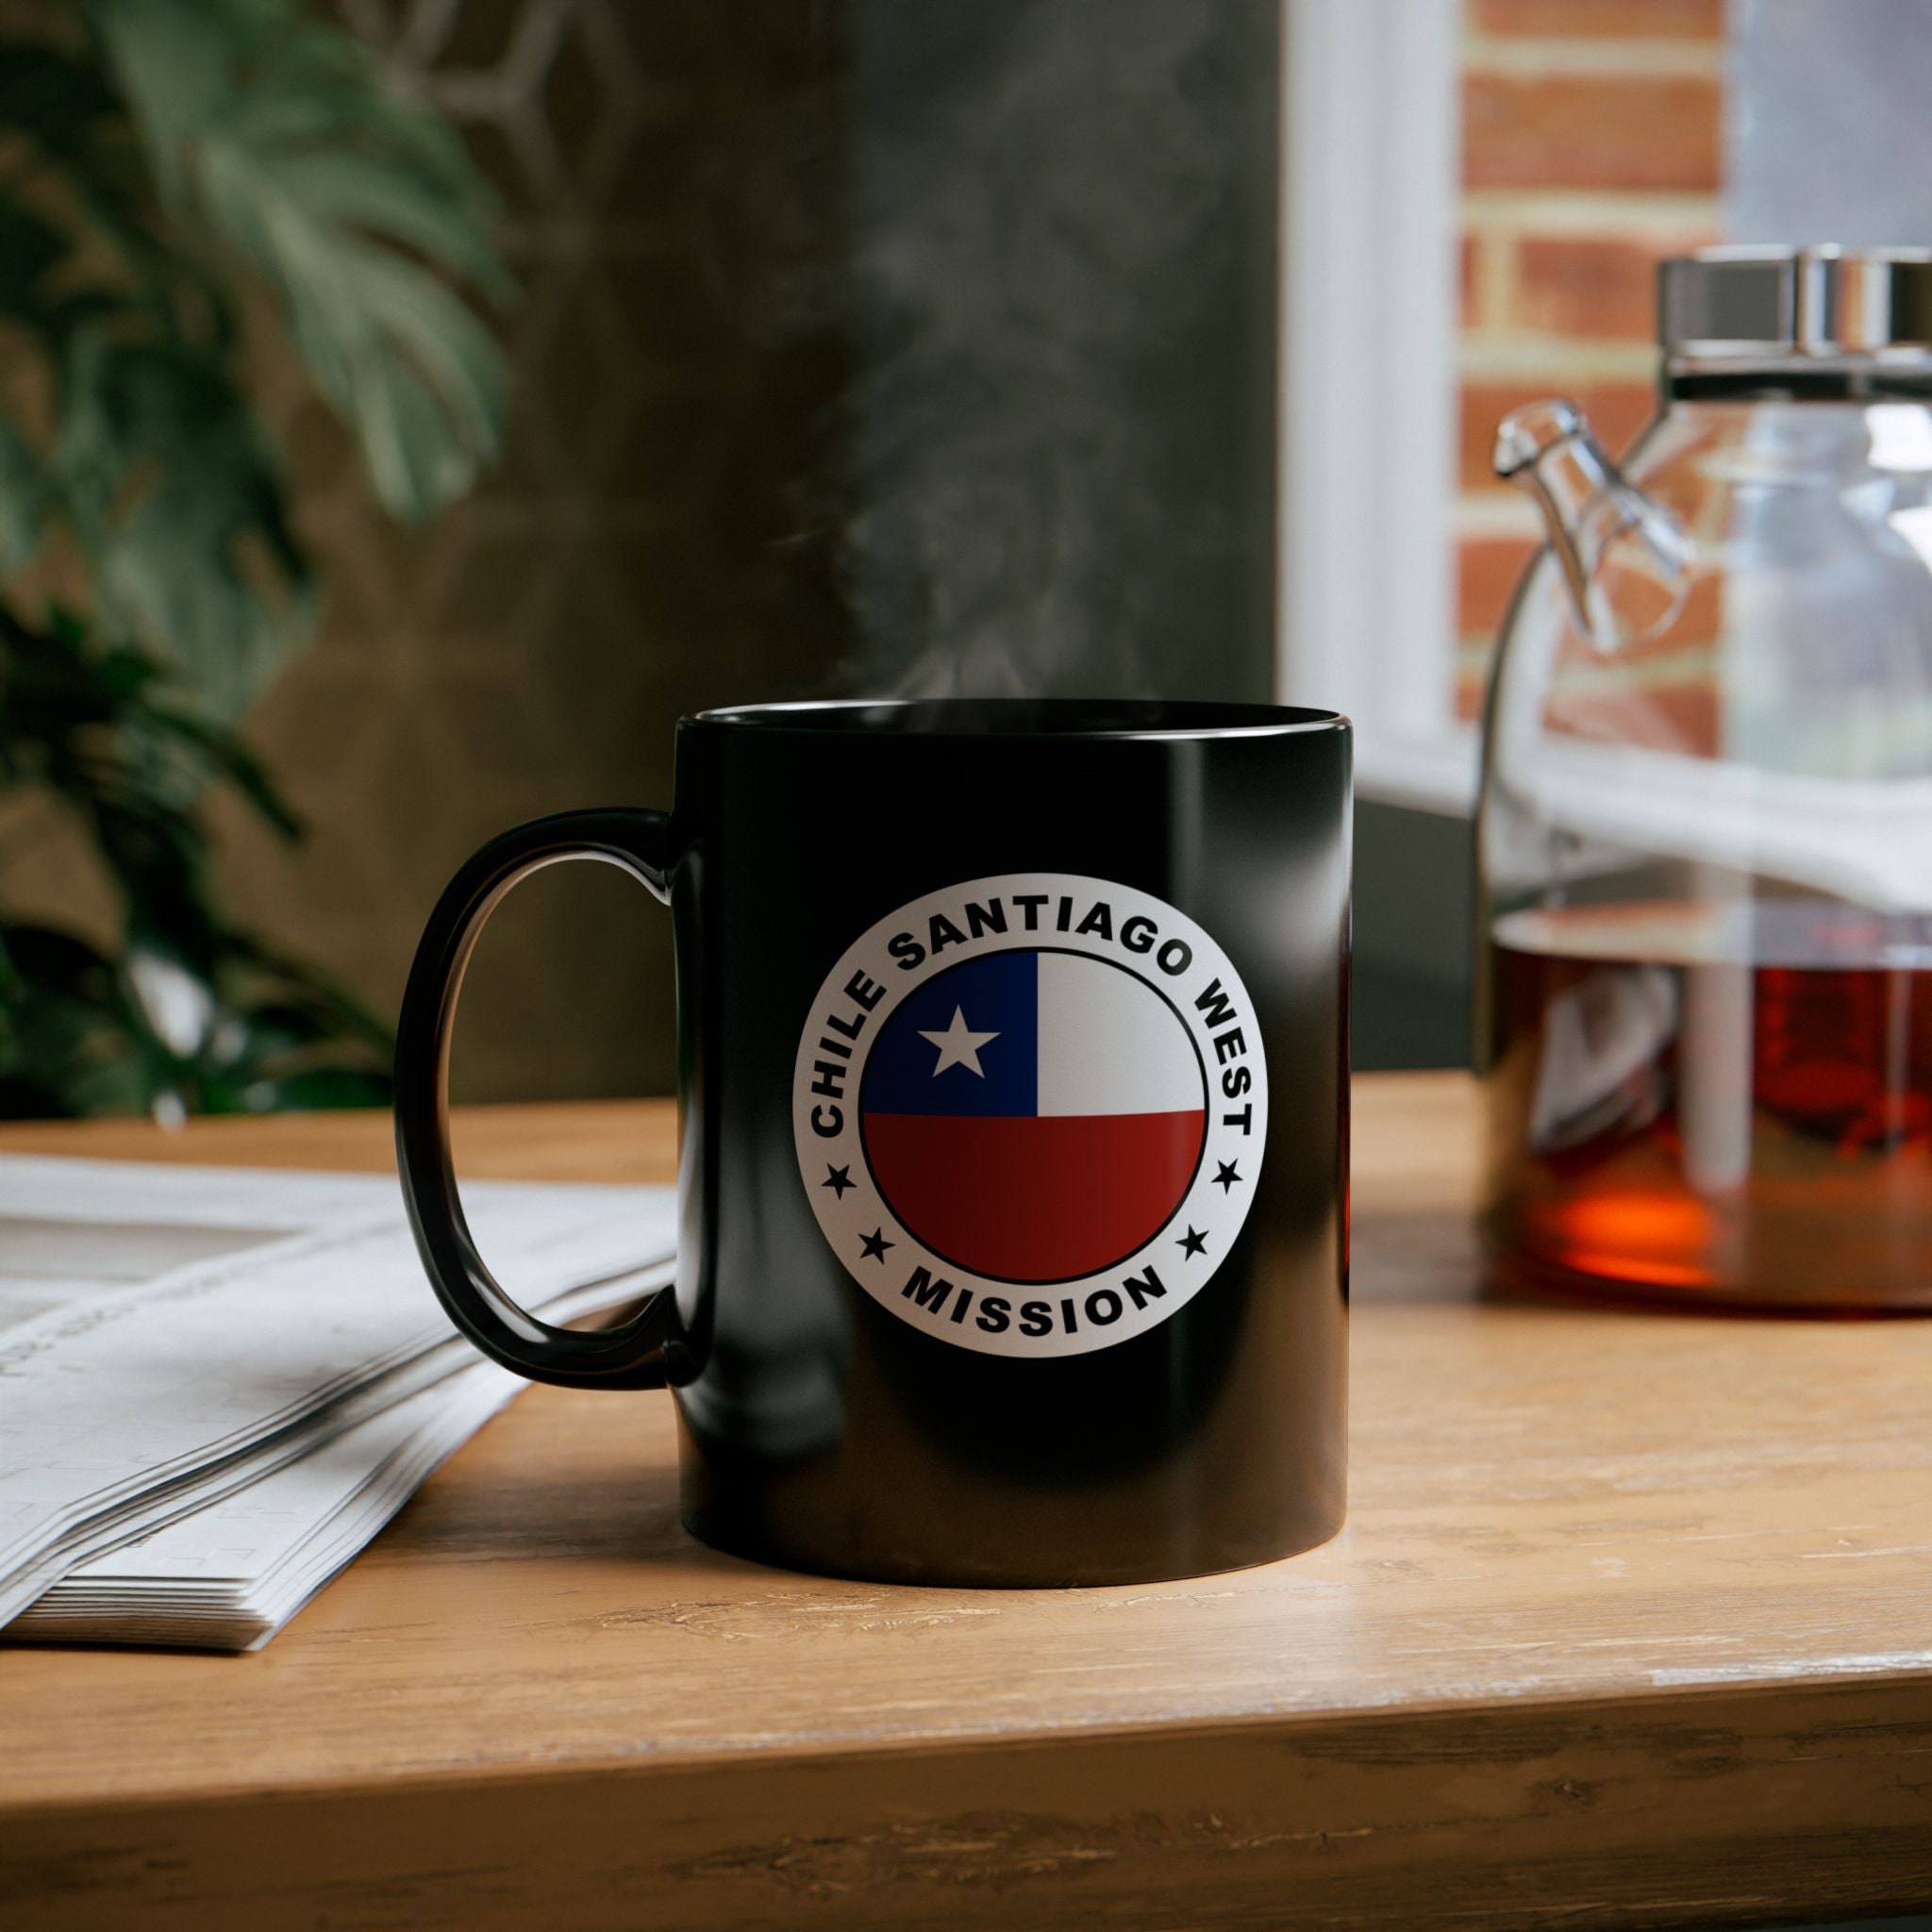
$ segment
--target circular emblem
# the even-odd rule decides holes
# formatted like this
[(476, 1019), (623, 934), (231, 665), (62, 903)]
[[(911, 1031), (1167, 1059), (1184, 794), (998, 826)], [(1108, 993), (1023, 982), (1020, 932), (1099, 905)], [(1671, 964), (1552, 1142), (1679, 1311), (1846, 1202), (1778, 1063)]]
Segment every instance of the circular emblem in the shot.
[(1267, 1130), (1267, 1074), (1255, 1013), (1229, 958), (1202, 928), (1159, 898), (1106, 881), (1058, 873), (983, 877), (918, 898), (860, 935), (825, 977), (802, 1032), (794, 1073), (794, 1135), (802, 1176), (822, 1231), (856, 1281), (900, 1319), (952, 1344), (999, 1356), (1060, 1357), (1108, 1347), (1159, 1324), (1208, 1283), (1242, 1227), (1258, 1175)]

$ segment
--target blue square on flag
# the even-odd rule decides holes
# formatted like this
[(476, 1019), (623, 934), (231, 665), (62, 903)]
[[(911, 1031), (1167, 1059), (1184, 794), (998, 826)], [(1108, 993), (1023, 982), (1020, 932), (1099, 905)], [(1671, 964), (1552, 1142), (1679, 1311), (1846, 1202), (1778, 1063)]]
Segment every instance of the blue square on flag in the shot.
[(866, 1110), (891, 1113), (1032, 1116), (1038, 1109), (1038, 955), (1030, 950), (991, 953), (930, 978), (913, 991), (892, 1014), (866, 1066), (862, 1105)]

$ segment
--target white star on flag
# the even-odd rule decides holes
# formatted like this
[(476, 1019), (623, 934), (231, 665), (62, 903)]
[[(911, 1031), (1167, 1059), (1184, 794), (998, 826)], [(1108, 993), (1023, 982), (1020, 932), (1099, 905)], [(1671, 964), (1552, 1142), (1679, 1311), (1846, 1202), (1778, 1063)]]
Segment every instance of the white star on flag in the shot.
[(978, 1077), (986, 1077), (978, 1059), (978, 1049), (999, 1036), (997, 1032), (974, 1032), (967, 1027), (961, 1008), (957, 1007), (949, 1027), (943, 1032), (921, 1030), (921, 1036), (940, 1049), (938, 1063), (933, 1070), (934, 1077), (955, 1065), (963, 1066)]

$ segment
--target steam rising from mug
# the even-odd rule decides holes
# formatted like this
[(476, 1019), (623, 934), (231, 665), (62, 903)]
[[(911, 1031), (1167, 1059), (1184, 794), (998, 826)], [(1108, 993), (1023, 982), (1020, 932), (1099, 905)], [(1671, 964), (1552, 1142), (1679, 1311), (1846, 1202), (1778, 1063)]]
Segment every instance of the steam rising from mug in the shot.
[(849, 8), (849, 65), (842, 101), (845, 308), (856, 352), (838, 423), (838, 571), (860, 640), (850, 683), (914, 696), (1151, 691), (1206, 695), (1265, 688), (1273, 578), (1276, 11), (1272, 0), (978, 0), (970, 8), (859, 0)]

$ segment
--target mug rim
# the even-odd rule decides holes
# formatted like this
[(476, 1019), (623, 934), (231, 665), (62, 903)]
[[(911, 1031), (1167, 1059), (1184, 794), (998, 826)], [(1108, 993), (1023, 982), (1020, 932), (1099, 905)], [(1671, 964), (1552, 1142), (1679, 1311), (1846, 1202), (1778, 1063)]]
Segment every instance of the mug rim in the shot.
[(1132, 698), (854, 698), (789, 701), (717, 708), (686, 716), (680, 724), (744, 732), (782, 732), (834, 736), (870, 733), (961, 739), (1200, 740), (1299, 736), (1352, 729), (1346, 714), (1316, 708), (1242, 702)]

